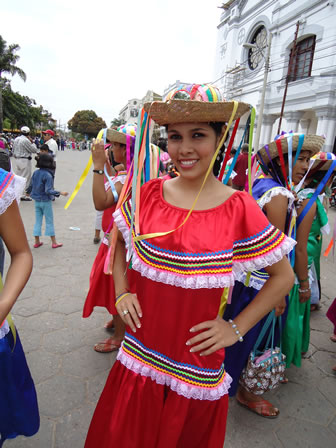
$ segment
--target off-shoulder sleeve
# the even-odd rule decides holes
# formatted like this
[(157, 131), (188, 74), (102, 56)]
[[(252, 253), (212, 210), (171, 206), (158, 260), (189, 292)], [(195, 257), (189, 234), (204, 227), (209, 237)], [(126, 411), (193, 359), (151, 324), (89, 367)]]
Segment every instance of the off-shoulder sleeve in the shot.
[(4, 213), (14, 200), (19, 200), (25, 188), (26, 180), (22, 177), (15, 175), (0, 168), (0, 215)]
[(292, 250), (296, 243), (292, 238), (288, 237), (270, 223), (253, 198), (246, 193), (240, 195), (239, 212), (239, 221), (236, 226), (235, 239), (233, 245), (233, 271), (237, 274), (243, 271), (253, 271), (258, 270), (273, 264), (279, 261)]

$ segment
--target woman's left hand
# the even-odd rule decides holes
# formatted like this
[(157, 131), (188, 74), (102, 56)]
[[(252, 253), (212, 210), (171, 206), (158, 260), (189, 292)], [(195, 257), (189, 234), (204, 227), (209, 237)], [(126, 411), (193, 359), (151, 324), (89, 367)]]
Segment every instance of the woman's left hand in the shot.
[(198, 335), (188, 340), (185, 345), (193, 346), (190, 350), (190, 352), (197, 352), (201, 351), (200, 356), (207, 356), (225, 347), (231, 346), (238, 341), (238, 339), (230, 323), (229, 323), (218, 316), (215, 320), (203, 322), (191, 328), (190, 333), (202, 331)]
[(308, 301), (309, 300), (311, 296), (311, 292), (310, 287), (309, 289), (308, 287), (306, 292), (299, 292), (299, 301), (300, 303), (304, 303)]

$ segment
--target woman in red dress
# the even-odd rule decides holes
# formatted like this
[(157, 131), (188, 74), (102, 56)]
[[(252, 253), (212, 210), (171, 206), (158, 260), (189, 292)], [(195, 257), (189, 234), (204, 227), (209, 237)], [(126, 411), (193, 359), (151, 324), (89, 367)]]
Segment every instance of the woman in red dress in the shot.
[[(106, 328), (110, 327), (113, 322), (114, 332), (113, 336), (103, 341), (97, 343), (93, 348), (100, 353), (107, 353), (118, 350), (124, 337), (125, 330), (125, 326), (122, 320), (117, 313), (115, 307), (115, 291), (113, 277), (104, 273), (104, 265), (109, 243), (109, 233), (113, 225), (113, 219), (112, 215), (115, 210), (118, 199), (126, 179), (127, 171), (118, 171), (108, 182), (104, 175), (104, 166), (110, 166), (110, 152), (112, 152), (114, 161), (119, 163), (124, 169), (127, 167), (127, 161), (133, 158), (134, 145), (136, 130), (136, 126), (132, 125), (122, 125), (117, 130), (111, 129), (107, 129), (107, 140), (111, 143), (111, 147), (106, 152), (103, 142), (96, 142), (92, 149), (92, 156), (94, 168), (93, 189), (93, 199), (96, 210), (104, 210), (102, 221), (102, 228), (104, 232), (104, 236), (91, 270), (90, 277), (90, 286), (83, 310), (83, 318), (89, 317), (96, 306), (105, 307), (113, 317), (113, 321), (107, 323)], [(127, 145), (127, 137), (128, 135), (129, 147)]]
[[(294, 281), (292, 269), (285, 256), (296, 243), (271, 225), (251, 196), (244, 192), (236, 191), (218, 181), (210, 168), (226, 127), (223, 123), (237, 118), (249, 110), (249, 105), (218, 101), (220, 93), (210, 85), (195, 85), (190, 88), (190, 99), (201, 99), (208, 102), (172, 100), (167, 103), (157, 102), (145, 105), (145, 109), (156, 123), (167, 126), (169, 155), (181, 175), (171, 180), (154, 179), (141, 188), (138, 210), (140, 235), (133, 227), (133, 239), (129, 241), (132, 213), (131, 201), (126, 202), (113, 216), (120, 232), (116, 248), (113, 274), (116, 292), (116, 308), (126, 324), (125, 338), (99, 401), (88, 432), (85, 447), (190, 448), (222, 448), (224, 442), (230, 378), (225, 372), (224, 359), (225, 348), (235, 343), (288, 293)], [(232, 322), (223, 321), (218, 315), (223, 288), (233, 285), (237, 273), (243, 270), (255, 270), (264, 267), (270, 277), (253, 302)], [(125, 269), (127, 252), (131, 255), (137, 294), (130, 293)]]

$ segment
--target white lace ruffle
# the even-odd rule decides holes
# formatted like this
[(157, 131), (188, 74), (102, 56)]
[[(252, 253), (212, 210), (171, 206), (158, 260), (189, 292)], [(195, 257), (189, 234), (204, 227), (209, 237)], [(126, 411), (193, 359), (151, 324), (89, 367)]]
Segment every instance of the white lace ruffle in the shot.
[(177, 380), (170, 376), (157, 371), (143, 364), (131, 357), (125, 354), (121, 347), (118, 353), (117, 359), (128, 369), (135, 373), (145, 377), (149, 377), (158, 384), (167, 386), (179, 395), (183, 396), (188, 399), (193, 399), (214, 401), (219, 399), (224, 395), (228, 394), (232, 378), (226, 373), (222, 383), (216, 388), (211, 389), (198, 387), (193, 386)]
[(6, 319), (3, 324), (0, 328), (0, 339), (4, 338), (4, 337), (9, 333), (10, 329), (9, 325)]
[(26, 179), (20, 176), (15, 175), (13, 180), (7, 188), (3, 195), (0, 199), (0, 215), (4, 213), (7, 209), (13, 202), (15, 199), (19, 202), (25, 188), (26, 183)]
[(327, 235), (330, 233), (330, 226), (328, 222), (327, 224), (321, 227), (321, 229), (320, 229), (322, 234)]
[(267, 191), (262, 197), (256, 201), (262, 210), (267, 203), (271, 202), (272, 198), (277, 196), (280, 195), (287, 197), (289, 199), (288, 204), (288, 210), (291, 210), (294, 202), (295, 198), (292, 192), (291, 192), (285, 188), (278, 186), (280, 187), (275, 187)]
[[(199, 275), (190, 277), (174, 274), (173, 273), (152, 268), (140, 259), (132, 246), (132, 268), (148, 279), (173, 286), (180, 287), (187, 289), (208, 289), (229, 287), (234, 285), (235, 280), (240, 278), (243, 273), (259, 270), (265, 267), (273, 264), (279, 261), (292, 250), (296, 243), (296, 241), (286, 236), (285, 241), (277, 248), (271, 252), (258, 258), (254, 258), (253, 261), (237, 262), (233, 262), (233, 273), (224, 275)], [(130, 254), (129, 235), (129, 229), (123, 217), (120, 208), (113, 215), (116, 224), (123, 236), (128, 255)]]

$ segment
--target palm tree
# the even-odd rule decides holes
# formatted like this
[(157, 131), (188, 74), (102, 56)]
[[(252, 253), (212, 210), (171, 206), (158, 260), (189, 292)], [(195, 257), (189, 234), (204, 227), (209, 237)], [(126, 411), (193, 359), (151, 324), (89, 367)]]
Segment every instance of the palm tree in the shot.
[(20, 57), (16, 53), (21, 47), (17, 44), (12, 44), (8, 46), (6, 41), (5, 41), (0, 34), (0, 133), (3, 128), (3, 118), (2, 95), (2, 90), (7, 80), (3, 76), (4, 73), (13, 76), (17, 74), (22, 80), (26, 81), (26, 75), (24, 71), (16, 65)]

